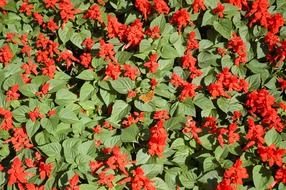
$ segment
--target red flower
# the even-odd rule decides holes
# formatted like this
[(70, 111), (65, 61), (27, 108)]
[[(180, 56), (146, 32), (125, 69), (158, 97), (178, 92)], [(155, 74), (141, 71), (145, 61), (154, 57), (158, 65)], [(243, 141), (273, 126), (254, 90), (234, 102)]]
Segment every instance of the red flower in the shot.
[(37, 96), (45, 95), (48, 94), (49, 90), (49, 86), (50, 88), (49, 83), (45, 83), (41, 88), (41, 91), (37, 92), (36, 93)]
[(94, 42), (92, 38), (87, 38), (82, 42), (82, 46), (85, 46), (87, 48), (85, 49), (91, 50), (94, 44)]
[(182, 132), (185, 134), (191, 133), (193, 138), (194, 138), (195, 141), (199, 144), (201, 144), (201, 140), (199, 138), (198, 134), (202, 132), (202, 129), (198, 127), (197, 126), (196, 122), (194, 121), (192, 117), (188, 117), (187, 120), (187, 121), (184, 128), (183, 128)]
[(217, 190), (224, 190), (224, 188), (228, 190), (231, 189), (235, 190), (237, 187), (237, 185), (243, 185), (243, 181), (242, 180), (247, 178), (249, 177), (246, 169), (242, 167), (242, 162), (239, 158), (234, 164), (232, 167), (225, 171), (223, 179), (221, 183), (217, 186)]
[(164, 127), (164, 122), (163, 120), (159, 120), (156, 124), (156, 125), (150, 128), (150, 138), (148, 143), (149, 149), (148, 148), (148, 153), (153, 156), (156, 155), (160, 157), (162, 157), (166, 144), (168, 136), (166, 129)]
[(229, 3), (239, 8), (240, 9), (249, 7), (248, 6), (248, 4), (247, 0), (225, 0), (226, 3)]
[(157, 63), (158, 55), (156, 53), (151, 55), (150, 54), (149, 61), (145, 63), (144, 62), (144, 66), (148, 68), (151, 73), (155, 73), (157, 70), (159, 66), (158, 61)]
[(278, 166), (282, 166), (283, 162), (282, 157), (283, 159), (284, 154), (286, 153), (285, 149), (281, 149), (276, 147), (275, 146), (273, 143), (272, 145), (267, 147), (261, 146), (258, 147), (258, 152), (260, 156), (262, 161), (264, 162), (268, 162), (269, 166), (273, 166), (275, 163)]
[(115, 178), (116, 177), (112, 174), (107, 174), (104, 172), (100, 172), (99, 174), (99, 178), (98, 182), (97, 180), (98, 184), (105, 185), (109, 188), (113, 188), (113, 184), (112, 183)]
[(114, 64), (110, 62), (107, 67), (105, 72), (106, 76), (112, 78), (114, 80), (116, 80), (119, 76), (121, 74), (120, 67), (118, 64)]
[(6, 0), (0, 0), (0, 8), (4, 7), (5, 5), (6, 7), (7, 1)]
[(196, 58), (193, 57), (191, 53), (189, 53), (185, 54), (182, 58), (182, 67), (189, 70), (191, 75), (189, 76), (192, 78), (194, 78), (199, 76), (203, 73), (196, 67), (196, 62), (197, 62)]
[(58, 4), (60, 12), (60, 16), (64, 23), (65, 23), (69, 20), (74, 20), (75, 18), (75, 13), (76, 15), (79, 11), (74, 9), (74, 5), (72, 4), (71, 0), (59, 0), (60, 2)]
[(151, 27), (150, 28), (146, 30), (145, 34), (149, 36), (153, 39), (161, 38), (160, 37), (160, 30), (159, 26), (155, 25), (157, 26)]
[(32, 9), (34, 8), (33, 4), (29, 4), (29, 1), (27, 0), (27, 1), (22, 3), (20, 9), (18, 10), (22, 13), (26, 13), (27, 16), (30, 16), (32, 13)]
[(121, 153), (120, 148), (117, 146), (116, 146), (112, 148), (111, 153), (112, 155), (107, 159), (106, 164), (109, 168), (113, 170), (117, 169), (121, 172), (127, 176), (128, 176), (128, 171), (127, 173), (126, 167), (130, 162), (128, 158), (128, 154)]
[(207, 85), (207, 89), (213, 98), (216, 98), (222, 96), (227, 98), (231, 98), (230, 97), (225, 91), (222, 83), (220, 82), (215, 82), (217, 83), (213, 83), (208, 86)]
[(173, 15), (170, 20), (171, 23), (179, 25), (178, 26), (178, 31), (181, 31), (182, 27), (186, 27), (190, 22), (190, 16), (189, 12), (185, 9), (181, 9), (177, 11), (173, 14)]
[(24, 169), (22, 166), (22, 162), (21, 161), (17, 156), (13, 161), (10, 168), (7, 173), (9, 174), (8, 185), (11, 186), (14, 184), (19, 183), (27, 183), (27, 178), (28, 174)]
[(52, 116), (56, 115), (56, 110), (54, 109), (52, 109), (48, 111), (47, 115), (48, 117), (52, 117)]
[(40, 113), (39, 108), (40, 107), (36, 107), (33, 111), (31, 111), (28, 113), (29, 117), (31, 120), (31, 121), (35, 122), (37, 119), (38, 118), (43, 118), (44, 117), (43, 114)]
[(196, 94), (195, 90), (197, 89), (197, 86), (191, 83), (185, 82), (183, 85), (183, 90), (182, 90), (180, 95), (179, 98), (180, 101), (184, 101), (187, 98), (191, 98), (195, 96)]
[(113, 44), (109, 43), (104, 43), (106, 42), (102, 39), (98, 42), (100, 42), (100, 50), (98, 55), (102, 58), (106, 60), (115, 60), (114, 56), (115, 54), (114, 49), (113, 51), (114, 47)]
[(193, 4), (192, 5), (194, 12), (194, 13), (198, 13), (201, 9), (204, 10), (206, 10), (205, 3), (204, 5), (204, 0), (194, 0)]
[(53, 19), (52, 18), (48, 21), (47, 25), (48, 29), (53, 32), (59, 29), (59, 26), (55, 23)]
[(43, 162), (40, 162), (39, 169), (40, 175), (40, 179), (42, 179), (42, 180), (46, 178), (47, 177), (49, 178), (51, 174), (52, 169), (53, 167), (51, 163), (47, 164)]
[(65, 61), (67, 69), (71, 66), (73, 62), (78, 62), (79, 60), (73, 56), (72, 52), (68, 50), (64, 50), (66, 51), (61, 52), (57, 60), (58, 61)]
[(278, 182), (280, 181), (284, 183), (285, 185), (286, 183), (286, 168), (282, 167), (283, 168), (279, 168), (276, 172), (275, 177), (275, 181)]
[(100, 22), (103, 22), (102, 19), (100, 11), (100, 7), (96, 4), (95, 4), (91, 6), (88, 10), (83, 17), (83, 18), (88, 19), (96, 20)]
[(108, 22), (107, 29), (108, 33), (108, 37), (110, 38), (119, 37), (120, 41), (121, 39), (122, 41), (125, 34), (125, 30), (127, 29), (127, 25), (121, 24), (122, 23), (118, 22), (117, 17), (110, 15), (107, 16)]
[(103, 162), (93, 161), (92, 160), (89, 164), (90, 169), (92, 173), (94, 173), (100, 168), (104, 165)]
[(6, 101), (8, 101), (17, 100), (20, 96), (19, 92), (18, 94), (19, 85), (17, 84), (16, 84), (12, 86), (11, 87), (6, 93)]
[(128, 93), (127, 97), (131, 99), (135, 97), (136, 97), (137, 94), (136, 91), (132, 90), (128, 90)]
[(150, 81), (151, 89), (154, 90), (158, 83), (156, 79), (155, 78), (151, 78)]
[(268, 20), (268, 26), (267, 24), (269, 32), (271, 32), (275, 34), (279, 32), (281, 27), (284, 26), (284, 19), (282, 14), (278, 13), (277, 13), (273, 15), (271, 15), (271, 16)]
[(169, 114), (167, 110), (158, 110), (160, 111), (156, 111), (153, 116), (153, 119), (158, 120), (164, 120), (162, 121), (167, 120), (170, 118)]
[(185, 82), (180, 76), (175, 73), (172, 73), (171, 80), (170, 81), (173, 86), (177, 88), (178, 87), (182, 86)]
[(78, 62), (86, 68), (88, 68), (89, 67), (91, 63), (92, 57), (90, 53), (86, 53), (86, 52), (80, 55), (80, 62)]
[(0, 61), (2, 64), (3, 62), (5, 66), (12, 60), (13, 56), (13, 54), (9, 46), (10, 45), (5, 45), (1, 48), (0, 49)]
[(58, 0), (44, 0), (45, 6), (45, 8), (53, 8), (51, 9), (55, 8), (55, 6)]
[(279, 84), (279, 87), (284, 91), (286, 88), (286, 79), (281, 78), (277, 78), (279, 79), (277, 80)]
[(271, 32), (268, 32), (264, 38), (265, 43), (268, 45), (268, 49), (271, 51), (275, 49), (274, 48), (278, 46), (278, 44), (280, 41), (279, 36), (278, 36)]
[(156, 189), (153, 183), (150, 179), (145, 176), (144, 177), (144, 172), (142, 168), (138, 167), (133, 171), (133, 176), (134, 176), (131, 181), (131, 186), (132, 190), (143, 190), (141, 189), (148, 190), (156, 190)]
[(78, 187), (79, 177), (77, 174), (73, 174), (75, 175), (69, 180), (69, 186), (64, 189), (67, 190), (80, 190), (79, 185)]
[(264, 137), (265, 131), (263, 127), (263, 126), (255, 124), (253, 119), (249, 118), (247, 121), (248, 125), (248, 131), (245, 137), (247, 138), (245, 139), (249, 140), (248, 144), (245, 146), (244, 150), (248, 149), (256, 143), (257, 143), (259, 147), (260, 145), (264, 144)]
[(268, 10), (269, 6), (269, 1), (267, 0), (255, 0), (252, 4), (250, 11), (246, 14), (246, 17), (252, 17), (250, 23), (249, 22), (250, 27), (254, 26), (252, 25), (258, 22), (261, 26), (268, 28), (268, 18), (271, 16)]
[(16, 152), (18, 152), (25, 148), (28, 149), (32, 148), (33, 146), (33, 144), (31, 144), (28, 136), (24, 128), (15, 128), (14, 130), (13, 137), (12, 137), (5, 142), (11, 142)]
[(140, 73), (139, 69), (135, 66), (132, 66), (128, 64), (124, 64), (123, 67), (124, 71), (125, 71), (124, 75), (125, 77), (129, 77), (131, 80), (135, 80), (136, 78)]
[(186, 50), (187, 52), (192, 50), (199, 49), (199, 44), (198, 40), (194, 39), (196, 38), (196, 33), (193, 31), (189, 33), (187, 42), (187, 46)]
[(34, 12), (33, 15), (34, 19), (36, 20), (39, 25), (42, 25), (44, 21), (43, 20), (43, 16), (40, 14), (36, 12)]
[(130, 47), (139, 45), (144, 36), (143, 27), (143, 25), (140, 19), (136, 19), (124, 32), (126, 36), (127, 45), (125, 47), (126, 49)]
[(241, 63), (246, 63), (247, 61), (247, 51), (246, 46), (244, 42), (241, 37), (240, 37), (235, 34), (234, 33), (232, 37), (229, 41), (228, 44), (228, 48), (238, 55), (235, 59), (235, 65), (237, 65), (237, 66)]
[(146, 18), (147, 20), (147, 16), (151, 13), (151, 3), (147, 0), (135, 0), (135, 6), (143, 15), (145, 20)]
[(9, 130), (13, 128), (13, 117), (12, 112), (1, 107), (0, 108), (0, 116), (2, 116), (3, 117), (2, 122), (0, 126), (1, 129), (9, 131), (7, 130)]
[(217, 5), (217, 6), (214, 10), (213, 8), (213, 13), (218, 15), (220, 18), (224, 17), (224, 12), (223, 14), (224, 10), (224, 6), (220, 1)]
[(154, 9), (160, 14), (168, 14), (170, 10), (170, 8), (169, 8), (167, 3), (163, 0), (153, 0), (154, 4)]

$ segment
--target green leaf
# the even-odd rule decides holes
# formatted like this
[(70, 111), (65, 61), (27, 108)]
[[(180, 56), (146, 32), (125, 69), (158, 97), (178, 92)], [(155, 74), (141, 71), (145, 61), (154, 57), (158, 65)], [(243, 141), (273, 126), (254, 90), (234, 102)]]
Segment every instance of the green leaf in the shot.
[(211, 14), (210, 10), (209, 10), (205, 11), (205, 12), (203, 16), (202, 22), (202, 26), (211, 25), (213, 25), (213, 21), (214, 22), (216, 17), (212, 14)]
[(85, 82), (87, 83), (84, 83), (80, 90), (80, 101), (88, 100), (94, 91), (95, 89), (89, 82)]
[(133, 54), (129, 52), (125, 51), (120, 51), (116, 53), (116, 57), (118, 61), (120, 64), (124, 64), (131, 58)]
[(121, 141), (124, 142), (136, 142), (138, 133), (139, 133), (139, 130), (137, 125), (132, 125), (128, 127), (121, 130)]
[(198, 93), (194, 98), (194, 104), (199, 107), (203, 110), (210, 110), (214, 108), (215, 108), (212, 101), (203, 94), (202, 93)]
[(53, 157), (60, 158), (61, 156), (61, 148), (62, 150), (61, 144), (60, 144), (57, 142), (52, 142), (52, 143), (44, 145), (39, 147), (40, 150), (49, 157)]
[(224, 38), (229, 39), (231, 38), (232, 28), (232, 24), (231, 20), (225, 19), (220, 19), (219, 23), (218, 21), (214, 21), (213, 25), (215, 30), (224, 37)]
[(145, 164), (149, 159), (151, 157), (150, 155), (143, 151), (143, 149), (141, 149), (137, 152), (136, 157), (136, 164), (139, 165)]
[(63, 149), (64, 153), (65, 160), (69, 163), (74, 163), (76, 156), (79, 154), (78, 149), (79, 145), (81, 144), (81, 140), (76, 138), (69, 138), (71, 139), (66, 139), (62, 144)]
[(60, 27), (58, 31), (59, 38), (60, 38), (64, 45), (67, 41), (71, 40), (70, 39), (72, 35), (73, 37), (74, 31), (72, 27), (74, 25), (70, 22), (68, 22), (66, 23), (64, 28)]
[(134, 89), (135, 87), (135, 82), (130, 79), (131, 78), (123, 77), (125, 78), (121, 77), (116, 80), (114, 80), (110, 81), (110, 83), (113, 89), (117, 91), (118, 93), (123, 94), (128, 94), (128, 91)]
[(229, 99), (221, 97), (221, 98), (218, 99), (217, 102), (219, 108), (225, 113), (227, 113), (231, 105), (230, 102), (231, 104), (231, 99)]
[(268, 130), (266, 134), (265, 135), (264, 139), (266, 144), (269, 146), (273, 144), (278, 145), (282, 140), (281, 135), (274, 129), (276, 128), (271, 128), (273, 129)]
[(166, 45), (165, 47), (164, 45), (161, 51), (161, 57), (167, 59), (172, 59), (178, 57), (179, 57), (179, 55), (176, 49), (170, 46), (171, 45)]
[(274, 180), (273, 176), (272, 175), (272, 171), (267, 169), (261, 165), (256, 165), (253, 169), (252, 173), (254, 185), (255, 185), (256, 189), (268, 189)]
[(94, 74), (95, 73), (91, 70), (85, 70), (81, 72), (76, 78), (83, 80), (90, 81), (95, 79)]
[(216, 164), (216, 159), (213, 157), (209, 157), (205, 159), (203, 163), (203, 166), (204, 172), (209, 172), (207, 171), (215, 170), (218, 166), (217, 162)]
[(261, 78), (260, 74), (254, 74), (256, 75), (252, 75), (246, 78), (246, 80), (249, 84), (249, 88), (251, 91), (254, 90), (258, 89), (260, 86), (261, 82)]
[(87, 38), (91, 37), (91, 32), (88, 30), (82, 29), (81, 28), (80, 33), (75, 33), (75, 32), (71, 35), (70, 40), (71, 42), (79, 48), (82, 49), (82, 46), (81, 45), (83, 41)]
[(125, 102), (121, 100), (116, 100), (113, 106), (112, 107), (112, 112), (110, 118), (108, 120), (113, 122), (114, 123), (119, 123), (123, 117), (126, 117), (129, 112), (131, 108), (130, 109), (130, 105)]
[(58, 114), (59, 117), (61, 121), (66, 122), (64, 123), (72, 124), (77, 122), (80, 120), (76, 117), (78, 116), (71, 110), (67, 108), (64, 108), (60, 110)]
[(68, 90), (66, 89), (62, 89), (60, 90), (56, 93), (56, 97), (55, 102), (59, 105), (65, 105), (75, 102), (77, 100), (77, 96)]

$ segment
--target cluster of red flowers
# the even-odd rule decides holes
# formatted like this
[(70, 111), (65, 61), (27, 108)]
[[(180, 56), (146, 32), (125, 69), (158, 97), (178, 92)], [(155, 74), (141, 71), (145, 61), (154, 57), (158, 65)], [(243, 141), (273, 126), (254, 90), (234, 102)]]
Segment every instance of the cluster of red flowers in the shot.
[(128, 115), (126, 119), (122, 121), (122, 125), (125, 127), (128, 127), (134, 124), (137, 124), (139, 122), (143, 122), (144, 120), (144, 112), (139, 112), (141, 113), (135, 112), (132, 114)]
[(241, 63), (246, 63), (247, 61), (247, 51), (246, 46), (244, 42), (241, 37), (237, 36), (238, 35), (234, 33), (232, 37), (229, 41), (228, 44), (228, 48), (233, 51), (233, 52), (237, 54), (237, 58), (236, 56), (235, 61), (234, 63), (238, 66)]
[(12, 60), (13, 56), (13, 54), (9, 46), (10, 45), (4, 45), (4, 46), (0, 48), (0, 61), (2, 64), (3, 62), (5, 66)]
[(222, 96), (225, 97), (230, 98), (230, 95), (227, 94), (226, 91), (232, 92), (230, 91), (244, 92), (248, 92), (248, 84), (244, 79), (240, 79), (236, 76), (231, 73), (228, 67), (224, 67), (221, 73), (217, 74), (217, 80), (215, 83), (211, 83), (207, 88), (212, 97), (215, 98)]
[(250, 109), (248, 110), (251, 114), (255, 114), (261, 117), (262, 121), (262, 123), (266, 125), (271, 128), (274, 127), (277, 131), (282, 132), (283, 128), (284, 130), (284, 125), (283, 125), (280, 117), (278, 114), (277, 110), (273, 106), (275, 103), (275, 98), (271, 95), (270, 95), (269, 91), (265, 89), (261, 89), (261, 90), (254, 91), (248, 94), (246, 104), (246, 106)]
[(246, 169), (242, 167), (242, 162), (239, 158), (233, 165), (233, 166), (225, 171), (223, 179), (219, 184), (217, 187), (217, 190), (236, 190), (238, 185), (242, 185), (243, 183), (243, 179), (244, 179), (248, 178), (248, 174)]

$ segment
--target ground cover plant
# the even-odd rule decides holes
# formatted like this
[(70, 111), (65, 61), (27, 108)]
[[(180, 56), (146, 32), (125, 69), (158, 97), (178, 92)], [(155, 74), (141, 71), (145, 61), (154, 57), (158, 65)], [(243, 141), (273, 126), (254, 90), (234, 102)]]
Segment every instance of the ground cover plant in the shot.
[(286, 0), (57, 0), (0, 0), (0, 190), (93, 190), (97, 189), (168, 190), (192, 189), (243, 190), (286, 189), (286, 131), (285, 127), (286, 109), (286, 63), (286, 29), (284, 25), (286, 16)]

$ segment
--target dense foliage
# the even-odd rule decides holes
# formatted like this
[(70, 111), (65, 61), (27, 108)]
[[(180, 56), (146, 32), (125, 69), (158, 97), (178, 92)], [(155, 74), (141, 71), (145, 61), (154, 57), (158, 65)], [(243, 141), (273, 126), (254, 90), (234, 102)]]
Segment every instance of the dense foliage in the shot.
[(194, 189), (240, 190), (286, 189), (286, 71), (286, 27), (284, 23), (286, 16), (286, 0), (56, 0), (0, 0), (0, 188), (4, 190), (101, 190), (108, 189), (157, 190)]

